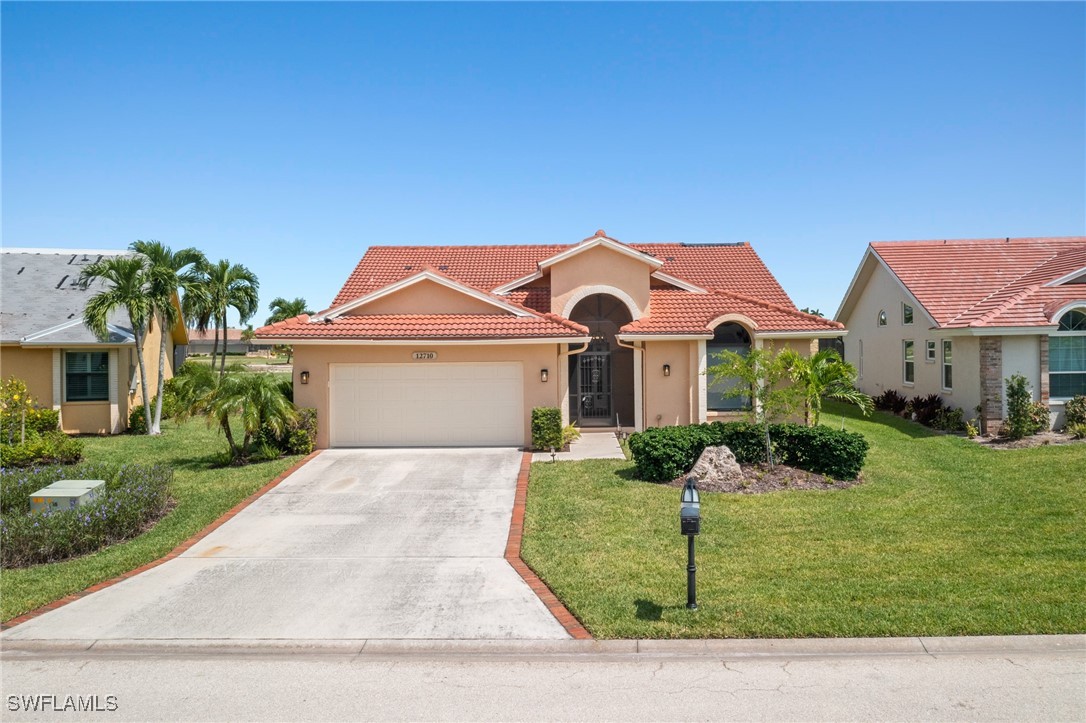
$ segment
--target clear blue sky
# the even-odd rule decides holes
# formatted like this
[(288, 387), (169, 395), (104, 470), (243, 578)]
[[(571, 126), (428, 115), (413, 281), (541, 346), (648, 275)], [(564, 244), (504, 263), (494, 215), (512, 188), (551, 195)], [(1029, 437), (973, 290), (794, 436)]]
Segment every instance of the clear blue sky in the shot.
[(579, 241), (601, 227), (620, 241), (751, 242), (797, 303), (834, 313), (867, 243), (873, 240), (1085, 234), (1086, 217), (1086, 4), (870, 4), (2, 4), (3, 245), (8, 246), (123, 248), (135, 239), (155, 239), (249, 265), (262, 279), (262, 307), (275, 296), (304, 296), (317, 309), (325, 307), (369, 244), (565, 243)]

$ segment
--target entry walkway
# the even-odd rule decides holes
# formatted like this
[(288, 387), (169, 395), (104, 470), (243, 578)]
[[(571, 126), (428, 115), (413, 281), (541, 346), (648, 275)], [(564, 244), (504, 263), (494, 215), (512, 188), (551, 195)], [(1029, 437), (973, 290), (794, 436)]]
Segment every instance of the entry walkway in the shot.
[[(582, 432), (581, 437), (571, 443), (569, 452), (556, 452), (555, 461), (570, 461), (592, 459), (625, 459), (617, 437), (614, 432)], [(549, 462), (552, 458), (550, 452), (535, 452), (533, 456), (533, 462)]]

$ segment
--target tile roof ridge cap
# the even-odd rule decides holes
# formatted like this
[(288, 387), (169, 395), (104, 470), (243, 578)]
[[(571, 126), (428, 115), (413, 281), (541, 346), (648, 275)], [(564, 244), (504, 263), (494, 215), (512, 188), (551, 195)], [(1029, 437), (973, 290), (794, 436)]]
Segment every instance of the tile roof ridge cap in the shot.
[(888, 247), (909, 245), (914, 246), (991, 245), (996, 244), (1009, 245), (1015, 245), (1015, 242), (1034, 242), (1038, 241), (1073, 244), (1086, 243), (1086, 236), (1027, 236), (1023, 237), (996, 237), (974, 238), (940, 239), (909, 239), (872, 241), (868, 244), (873, 247), (878, 246)]
[(802, 318), (823, 323), (832, 328), (845, 328), (842, 323), (813, 314), (806, 313), (794, 308), (790, 308), (785, 306), (747, 295), (737, 292), (721, 289), (714, 289), (709, 292), (714, 295), (728, 296), (760, 305), (764, 307), (793, 315)]
[[(1060, 252), (1056, 252), (1024, 272), (1018, 275), (991, 293), (968, 307), (948, 322), (948, 326), (957, 322), (981, 305), (1012, 287), (1054, 259)], [(988, 312), (971, 321), (967, 326), (976, 326), (981, 327), (986, 326), (989, 321), (1026, 295), (1042, 286), (1040, 282), (1026, 284), (1022, 289), (1010, 295), (1004, 302), (997, 305)]]

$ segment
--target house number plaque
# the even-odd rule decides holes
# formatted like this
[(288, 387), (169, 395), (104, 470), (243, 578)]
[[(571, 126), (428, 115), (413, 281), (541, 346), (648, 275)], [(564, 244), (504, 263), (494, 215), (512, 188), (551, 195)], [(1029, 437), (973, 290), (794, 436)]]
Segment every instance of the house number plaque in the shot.
[(437, 352), (433, 351), (416, 351), (412, 353), (412, 358), (415, 360), (424, 360), (428, 361), (437, 359)]

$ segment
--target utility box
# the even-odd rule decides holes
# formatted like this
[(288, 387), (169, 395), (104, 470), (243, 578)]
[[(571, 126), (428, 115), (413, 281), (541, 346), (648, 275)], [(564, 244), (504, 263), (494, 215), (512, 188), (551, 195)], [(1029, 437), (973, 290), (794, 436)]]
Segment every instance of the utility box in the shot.
[(40, 512), (73, 509), (90, 503), (105, 491), (105, 480), (59, 480), (35, 492), (30, 495), (31, 507), (31, 512)]

